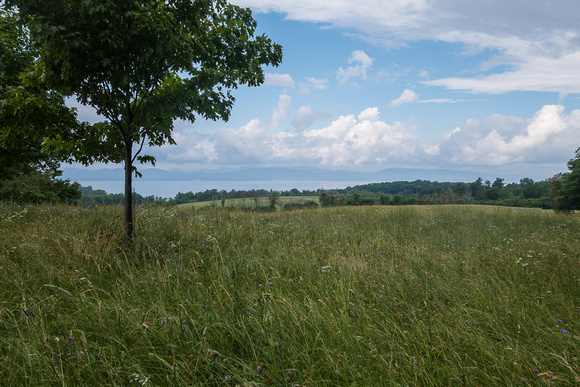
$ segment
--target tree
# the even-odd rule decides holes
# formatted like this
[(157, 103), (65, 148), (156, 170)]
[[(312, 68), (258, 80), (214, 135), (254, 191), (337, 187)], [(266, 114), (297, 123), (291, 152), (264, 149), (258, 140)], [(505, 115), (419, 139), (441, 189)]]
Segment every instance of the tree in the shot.
[(83, 126), (77, 121), (75, 111), (65, 105), (63, 96), (42, 86), (36, 79), (37, 74), (33, 70), (38, 53), (31, 45), (27, 31), (18, 21), (15, 13), (0, 11), (0, 175), (0, 200), (22, 203), (61, 202), (73, 202), (81, 196), (77, 185), (57, 178), (61, 175), (59, 160), (45, 150), (44, 143), (52, 136), (62, 129)]
[(575, 152), (574, 158), (568, 161), (567, 166), (570, 172), (565, 174), (561, 177), (561, 184), (558, 190), (555, 202), (555, 207), (556, 211), (571, 212), (575, 210), (580, 210), (580, 147)]
[(274, 210), (276, 209), (276, 205), (279, 199), (279, 196), (277, 191), (271, 190), (270, 191), (268, 195), (268, 199), (270, 203), (269, 209)]
[[(125, 204), (124, 219), (126, 239), (131, 240), (133, 232), (133, 218), (131, 202), (133, 172), (139, 177), (135, 162), (155, 164), (154, 156), (143, 154), (144, 146), (157, 146), (176, 143), (171, 136), (175, 118), (193, 122), (197, 116), (213, 120), (228, 120), (234, 101), (231, 91), (240, 85), (257, 86), (264, 82), (263, 65), (280, 65), (283, 49), (264, 35), (255, 37), (256, 23), (250, 10), (229, 4), (223, 0), (7, 0), (8, 6), (16, 6), (29, 27), (33, 41), (39, 49), (40, 57), (38, 69), (49, 88), (77, 98), (81, 104), (93, 107), (105, 119), (101, 124), (66, 132), (52, 143), (55, 149), (82, 163), (104, 162), (123, 163), (125, 172)], [(61, 140), (77, 139), (75, 145), (60, 147)]]

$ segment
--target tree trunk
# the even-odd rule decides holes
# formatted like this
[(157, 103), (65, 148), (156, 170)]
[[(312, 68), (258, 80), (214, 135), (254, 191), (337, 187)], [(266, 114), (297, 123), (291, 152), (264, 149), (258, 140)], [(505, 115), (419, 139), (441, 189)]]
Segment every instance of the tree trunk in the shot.
[(124, 213), (124, 221), (125, 241), (128, 245), (132, 241), (133, 231), (133, 216), (132, 183), (132, 142), (129, 141), (125, 143), (125, 154), (124, 158), (125, 172), (125, 190)]

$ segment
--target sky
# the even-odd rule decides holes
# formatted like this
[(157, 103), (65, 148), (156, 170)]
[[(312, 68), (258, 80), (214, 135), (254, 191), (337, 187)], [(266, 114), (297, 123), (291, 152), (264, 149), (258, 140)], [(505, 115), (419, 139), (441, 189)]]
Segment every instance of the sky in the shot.
[[(189, 170), (231, 167), (281, 166), (370, 171), (399, 167), (465, 170), (544, 179), (566, 170), (566, 163), (580, 145), (580, 23), (580, 0), (358, 0), (229, 0), (234, 4), (251, 8), (258, 25), (258, 34), (264, 34), (283, 46), (284, 57), (280, 67), (265, 67), (265, 84), (256, 88), (241, 87), (234, 91), (236, 102), (229, 121), (175, 122), (174, 140), (178, 143), (148, 150), (157, 158), (157, 168)], [(88, 109), (80, 106), (80, 119), (96, 119)]]

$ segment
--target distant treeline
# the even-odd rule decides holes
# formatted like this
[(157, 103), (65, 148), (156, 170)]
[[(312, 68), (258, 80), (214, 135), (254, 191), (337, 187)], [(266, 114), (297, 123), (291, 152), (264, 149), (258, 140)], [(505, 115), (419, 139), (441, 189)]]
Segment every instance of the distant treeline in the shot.
[[(493, 182), (479, 178), (471, 183), (432, 182), (427, 180), (389, 182), (360, 185), (343, 189), (323, 190), (302, 190), (294, 189), (283, 191), (275, 191), (280, 196), (307, 196), (318, 197), (321, 206), (347, 205), (372, 205), (376, 204), (389, 205), (420, 204), (489, 204), (524, 207), (553, 208), (554, 202), (555, 189), (550, 180), (534, 182), (531, 178), (521, 179), (519, 183), (504, 183), (504, 178), (498, 178)], [(233, 190), (229, 191), (212, 189), (196, 193), (190, 192), (177, 194), (174, 200), (176, 204), (246, 198), (268, 197), (271, 191), (263, 190)]]
[(553, 208), (554, 202), (555, 190), (550, 180), (535, 182), (529, 178), (521, 179), (519, 183), (504, 183), (504, 179), (498, 178), (493, 182), (479, 178), (471, 183), (459, 182), (455, 183), (445, 182), (433, 182), (425, 180), (418, 180), (411, 182), (403, 181), (384, 183), (375, 183), (350, 187), (344, 189), (321, 192), (319, 196), (319, 201), (322, 206), (344, 205), (371, 205), (375, 204), (392, 205), (417, 204), (489, 204), (507, 206), (549, 208)]
[[(472, 183), (458, 182), (433, 182), (425, 180), (374, 183), (339, 189), (300, 190), (296, 189), (277, 191), (261, 190), (224, 190), (210, 189), (198, 192), (179, 193), (171, 199), (154, 196), (143, 196), (137, 193), (132, 194), (135, 205), (169, 205), (210, 201), (223, 202), (229, 199), (255, 199), (249, 202), (258, 203), (256, 199), (271, 197), (273, 191), (277, 196), (293, 196), (318, 198), (320, 206), (359, 205), (454, 204), (490, 204), (503, 206), (553, 208), (556, 189), (550, 180), (534, 182), (531, 178), (521, 179), (519, 183), (504, 183), (504, 179), (498, 178), (493, 182), (479, 178)], [(77, 202), (81, 205), (104, 204), (124, 204), (124, 194), (109, 194), (100, 189), (90, 187), (79, 187), (83, 197)]]
[[(92, 186), (82, 187), (78, 188), (82, 195), (77, 203), (82, 206), (101, 205), (124, 204), (125, 200), (124, 194), (120, 193), (108, 193), (104, 190), (100, 189), (93, 189)], [(133, 202), (137, 205), (148, 205), (152, 204), (159, 205), (168, 205), (175, 204), (175, 200), (154, 196), (143, 196), (134, 192), (133, 195)]]
[[(255, 190), (237, 190), (233, 189), (229, 192), (225, 190), (218, 191), (217, 189), (209, 189), (202, 192), (195, 193), (191, 192), (183, 193), (179, 192), (174, 199), (176, 204), (177, 204), (212, 201), (218, 201), (224, 199), (246, 199), (267, 198), (272, 191), (263, 189)], [(277, 196), (311, 196), (315, 197), (319, 195), (320, 190), (299, 190), (295, 188), (290, 190), (276, 191)]]

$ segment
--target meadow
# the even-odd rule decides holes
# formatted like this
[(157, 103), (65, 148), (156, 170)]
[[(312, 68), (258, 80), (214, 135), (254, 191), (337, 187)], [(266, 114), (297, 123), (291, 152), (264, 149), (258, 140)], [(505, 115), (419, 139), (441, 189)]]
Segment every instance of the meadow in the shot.
[[(226, 199), (222, 201), (217, 199), (215, 200), (178, 204), (179, 207), (190, 207), (201, 208), (210, 206), (219, 207), (226, 207), (246, 209), (255, 209), (256, 207), (267, 208), (270, 204), (270, 200), (266, 197), (246, 197), (242, 198)], [(287, 204), (303, 204), (309, 202), (319, 203), (319, 196), (299, 196), (282, 196), (278, 197), (275, 207), (277, 209), (282, 209)]]
[(87, 208), (48, 205), (24, 207), (1, 205), (0, 210), (0, 376), (3, 385), (121, 385), (362, 386), (405, 386), (480, 385), (563, 386), (580, 384), (580, 217), (543, 210), (477, 206), (386, 206), (345, 207), (264, 213), (243, 212), (230, 207), (137, 207), (135, 239), (130, 247), (123, 242), (122, 207), (107, 206)]

